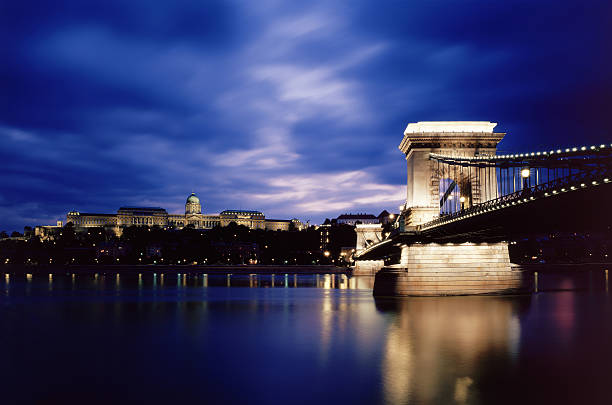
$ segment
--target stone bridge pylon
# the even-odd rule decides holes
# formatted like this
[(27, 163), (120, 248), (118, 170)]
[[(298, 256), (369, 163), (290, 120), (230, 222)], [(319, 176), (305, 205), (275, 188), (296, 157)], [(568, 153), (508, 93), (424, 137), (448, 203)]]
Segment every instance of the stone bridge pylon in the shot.
[[(495, 155), (497, 145), (503, 138), (506, 133), (496, 133), (492, 131), (496, 124), (484, 121), (467, 121), (465, 122), (421, 122), (408, 124), (399, 148), (406, 155), (407, 167), (407, 192), (405, 208), (402, 217), (405, 230), (410, 230), (421, 224), (435, 219), (440, 215), (441, 203), (445, 193), (457, 192), (466, 208), (487, 200), (494, 196), (497, 185), (495, 181), (494, 169), (483, 168), (463, 175), (456, 184), (452, 184), (453, 189), (449, 191), (450, 178), (458, 178), (452, 173), (446, 173), (445, 168), (429, 158), (430, 153), (457, 156), (472, 157), (482, 155)], [(482, 183), (479, 179), (493, 179)]]
[(402, 241), (401, 237), (389, 242), (401, 252), (399, 262), (382, 268), (376, 274), (374, 296), (445, 295), (480, 294), (510, 292), (520, 288), (522, 280), (521, 272), (511, 270), (507, 242), (485, 243), (433, 243), (418, 239), (420, 226), (445, 214), (457, 211), (496, 198), (497, 186), (495, 167), (477, 167), (465, 169), (441, 164), (429, 156), (433, 154), (468, 157), (496, 155), (496, 147), (506, 134), (493, 132), (496, 123), (482, 121), (460, 122), (421, 122), (408, 124), (399, 148), (405, 155), (407, 163), (407, 188), (406, 201), (399, 219), (399, 234), (412, 234), (412, 238)]
[[(355, 254), (358, 254), (369, 247), (383, 240), (382, 233), (382, 224), (357, 224), (355, 229), (357, 236)], [(373, 275), (384, 266), (384, 260), (357, 260), (353, 269), (353, 275)]]

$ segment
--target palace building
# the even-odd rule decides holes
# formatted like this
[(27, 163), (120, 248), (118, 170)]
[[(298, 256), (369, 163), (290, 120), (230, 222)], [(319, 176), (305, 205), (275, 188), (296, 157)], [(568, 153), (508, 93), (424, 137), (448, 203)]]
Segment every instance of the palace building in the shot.
[(167, 228), (181, 229), (191, 224), (196, 229), (211, 229), (217, 226), (226, 226), (233, 222), (239, 225), (244, 225), (251, 229), (282, 230), (290, 230), (292, 223), (294, 229), (303, 229), (303, 225), (298, 219), (286, 220), (266, 220), (263, 212), (247, 210), (226, 210), (218, 214), (202, 214), (202, 208), (200, 200), (195, 193), (191, 193), (186, 200), (184, 214), (169, 214), (164, 208), (156, 207), (120, 207), (116, 214), (87, 213), (76, 211), (72, 211), (67, 214), (66, 223), (71, 223), (77, 228), (84, 228), (103, 227), (114, 231), (117, 235), (121, 234), (124, 228), (131, 226), (157, 226)]

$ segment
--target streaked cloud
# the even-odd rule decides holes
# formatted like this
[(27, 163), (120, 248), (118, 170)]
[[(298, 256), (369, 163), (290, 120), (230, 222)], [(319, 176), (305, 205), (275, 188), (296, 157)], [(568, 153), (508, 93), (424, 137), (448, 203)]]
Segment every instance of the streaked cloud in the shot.
[(83, 7), (77, 0), (46, 2), (23, 0), (3, 8), (0, 32), (4, 57), (0, 69), (0, 229), (13, 230), (62, 217), (69, 210), (112, 212), (122, 205), (159, 205), (180, 213), (187, 193), (198, 192), (208, 213), (230, 208), (260, 209), (272, 217), (298, 217), (320, 221), (347, 211), (395, 210), (405, 195), (405, 163), (397, 147), (407, 122), (425, 120), (487, 120), (499, 122), (498, 129), (509, 133), (499, 148), (518, 153), (532, 148), (574, 146), (577, 132), (585, 143), (606, 141), (612, 88), (612, 60), (607, 39), (612, 34), (610, 2), (595, 0), (586, 7), (578, 0), (530, 2), (523, 0), (500, 2), (409, 2), (388, 4), (366, 1), (343, 3), (320, 1), (287, 4), (273, 0), (242, 2), (179, 0), (169, 3), (108, 1)]

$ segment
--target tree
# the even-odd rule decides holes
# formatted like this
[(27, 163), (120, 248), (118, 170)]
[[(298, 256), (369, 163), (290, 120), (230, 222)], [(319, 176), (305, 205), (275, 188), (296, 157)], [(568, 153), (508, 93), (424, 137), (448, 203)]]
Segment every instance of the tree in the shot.
[(8, 238), (9, 236), (6, 231), (1, 231), (0, 234), (0, 238)]
[(23, 236), (22, 234), (17, 231), (13, 231), (11, 234), (11, 237), (19, 237)]

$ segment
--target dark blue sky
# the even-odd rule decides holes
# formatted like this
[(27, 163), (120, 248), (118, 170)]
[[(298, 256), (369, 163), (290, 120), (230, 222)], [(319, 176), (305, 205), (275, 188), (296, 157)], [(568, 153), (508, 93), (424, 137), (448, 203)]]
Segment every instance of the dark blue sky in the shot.
[(4, 1), (0, 6), (0, 230), (22, 230), (24, 225), (50, 224), (70, 210), (112, 212), (122, 205), (151, 205), (182, 213), (186, 196), (193, 190), (201, 197), (205, 213), (237, 208), (261, 210), (269, 217), (310, 219), (315, 222), (346, 212), (377, 212), (397, 208), (404, 196), (405, 160), (397, 148), (407, 123), (426, 120), (486, 120), (500, 123), (496, 129), (509, 132), (499, 149), (514, 152), (612, 141), (608, 121), (612, 108), (612, 1), (422, 1), (372, 2), (186, 1), (18, 1)]

